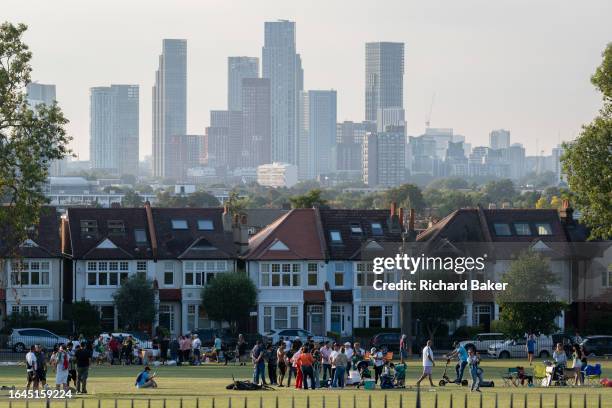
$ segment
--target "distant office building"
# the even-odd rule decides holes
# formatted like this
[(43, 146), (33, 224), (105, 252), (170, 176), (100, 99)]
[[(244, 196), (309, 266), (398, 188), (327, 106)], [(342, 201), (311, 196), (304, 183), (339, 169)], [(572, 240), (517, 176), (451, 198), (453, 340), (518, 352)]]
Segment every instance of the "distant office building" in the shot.
[(392, 108), (379, 108), (377, 112), (377, 118), (376, 123), (378, 132), (384, 132), (388, 126), (396, 127), (406, 127), (405, 117), (405, 113), (404, 108), (394, 107)]
[(346, 179), (355, 178), (352, 176), (358, 174), (361, 178), (362, 166), (362, 144), (368, 132), (376, 132), (376, 124), (372, 122), (359, 122), (345, 121), (341, 123), (337, 123), (336, 129), (336, 172), (340, 174), (346, 174)]
[(171, 136), (186, 135), (187, 110), (187, 41), (182, 39), (163, 39), (162, 53), (159, 57), (159, 64), (153, 89), (153, 147), (154, 177), (166, 177), (170, 165), (166, 147)]
[(404, 63), (404, 43), (386, 42), (375, 42), (371, 43), (366, 43), (365, 54), (365, 119), (368, 121), (376, 121), (377, 117), (378, 109), (389, 108), (403, 108), (403, 85)]
[[(56, 86), (52, 84), (42, 84), (34, 82), (27, 84), (26, 88), (27, 96), (27, 101), (31, 109), (35, 110), (38, 105), (42, 104), (50, 107), (56, 100)], [(49, 167), (49, 176), (61, 176), (65, 173), (67, 165), (67, 158), (59, 160), (53, 160)]]
[(510, 178), (510, 165), (503, 155), (503, 149), (494, 149), (484, 146), (477, 146), (472, 151), (468, 159), (468, 172), (470, 177), (480, 177), (484, 176), (488, 177), (505, 178)]
[(270, 79), (266, 78), (245, 78), (242, 82), (242, 136), (240, 149), (235, 152), (232, 148), (232, 154), (238, 160), (233, 167), (235, 168), (244, 167), (254, 167), (271, 162), (271, 140), (272, 136), (271, 125), (271, 96)]
[(257, 167), (257, 183), (263, 186), (274, 187), (285, 187), (289, 188), (297, 184), (298, 176), (297, 166), (292, 164), (275, 162), (274, 163), (261, 165)]
[(566, 181), (566, 176), (563, 172), (561, 161), (561, 158), (564, 152), (564, 148), (559, 145), (552, 149), (551, 160), (552, 158), (552, 169), (556, 176), (557, 182)]
[(501, 149), (503, 159), (508, 163), (509, 167), (509, 177), (514, 180), (520, 180), (525, 174), (525, 148), (520, 143), (516, 143), (504, 149)]
[(314, 179), (318, 176), (332, 172), (335, 159), (332, 154), (335, 152), (336, 140), (337, 102), (337, 94), (335, 90), (311, 90), (301, 92), (299, 106), (299, 136), (298, 175), (301, 180)]
[(270, 79), (271, 99), (271, 149), (272, 160), (287, 163), (297, 163), (297, 105), (298, 93), (303, 85), (303, 72), (301, 68), (301, 59), (296, 52), (296, 39), (295, 22), (282, 20), (278, 21), (265, 23), (265, 43), (262, 51), (263, 67), (263, 77)]
[(166, 178), (170, 178), (177, 182), (181, 182), (186, 180), (188, 169), (200, 167), (203, 154), (204, 135), (173, 135), (168, 138), (168, 142), (166, 147), (166, 151), (168, 161), (166, 167)]
[(445, 166), (445, 175), (456, 177), (468, 177), (468, 160), (465, 154), (464, 145), (463, 147), (464, 141), (458, 141), (456, 142), (449, 142), (447, 151), (446, 155)]
[(218, 168), (233, 168), (240, 160), (239, 156), (242, 145), (242, 111), (215, 110), (210, 112), (210, 126), (206, 128), (206, 132), (203, 141), (203, 153), (202, 162), (211, 167)]
[(228, 57), (228, 111), (240, 111), (242, 108), (242, 80), (246, 78), (259, 78), (259, 59), (256, 57), (237, 56), (235, 57)]
[(392, 187), (397, 186), (404, 182), (406, 173), (405, 159), (406, 139), (404, 133), (404, 129), (400, 127), (395, 129), (389, 127), (386, 132), (378, 133), (369, 133), (364, 140), (363, 145), (363, 179), (364, 183), (371, 187), (381, 186), (388, 187)]
[(435, 142), (436, 149), (435, 152), (436, 157), (440, 160), (444, 160), (446, 156), (447, 151), (449, 142), (455, 141), (452, 128), (431, 128), (427, 127), (425, 131), (425, 136)]
[(437, 148), (436, 140), (430, 135), (425, 134), (417, 137), (410, 136), (408, 140), (408, 168), (411, 175), (425, 175), (434, 176), (438, 173), (438, 169), (441, 161), (436, 154)]
[(108, 87), (95, 87), (90, 89), (90, 157), (92, 169), (103, 169), (119, 175), (126, 174), (138, 175), (139, 149), (139, 85), (112, 85)]
[(376, 132), (376, 124), (368, 121), (360, 122), (345, 121), (337, 124), (337, 143), (356, 143), (361, 145), (365, 137), (368, 132)]
[(489, 135), (489, 147), (492, 149), (501, 149), (510, 147), (510, 131), (502, 129), (492, 130)]

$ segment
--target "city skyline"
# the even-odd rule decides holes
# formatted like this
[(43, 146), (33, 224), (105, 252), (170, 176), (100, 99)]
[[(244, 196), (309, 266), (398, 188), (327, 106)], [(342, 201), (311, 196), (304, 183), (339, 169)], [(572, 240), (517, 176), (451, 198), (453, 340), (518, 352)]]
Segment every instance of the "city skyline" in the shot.
[[(312, 7), (271, 1), (264, 3), (235, 2), (231, 5), (220, 2), (150, 11), (143, 2), (135, 1), (123, 5), (126, 15), (134, 14), (129, 26), (119, 24), (114, 32), (96, 29), (113, 10), (108, 3), (69, 7), (70, 11), (52, 21), (47, 18), (60, 1), (50, 5), (9, 0), (4, 8), (6, 20), (29, 24), (26, 40), (34, 53), (32, 80), (56, 85), (59, 103), (71, 121), (67, 131), (75, 138), (72, 146), (81, 159), (86, 159), (89, 143), (88, 88), (110, 83), (135, 83), (147, 90), (152, 84), (160, 41), (165, 38), (184, 38), (189, 41), (187, 133), (202, 134), (208, 124), (208, 111), (226, 107), (227, 57), (237, 55), (260, 56), (264, 41), (264, 22), (283, 18), (296, 22), (296, 53), (300, 54), (305, 73), (305, 89), (335, 89), (338, 93), (338, 122), (363, 120), (363, 100), (364, 46), (366, 42), (388, 41), (405, 43), (404, 103), (408, 135), (422, 135), (435, 92), (431, 125), (435, 127), (452, 127), (474, 145), (487, 145), (490, 131), (497, 128), (511, 129), (513, 141), (524, 144), (530, 156), (541, 150), (548, 152), (561, 140), (571, 140), (596, 113), (601, 99), (588, 80), (612, 31), (604, 19), (611, 7), (606, 1), (591, 1), (579, 6), (565, 6), (551, 2), (505, 2), (494, 7), (475, 0), (460, 6), (447, 2), (405, 5), (397, 1), (383, 2), (376, 10), (380, 19), (364, 25), (375, 6), (365, 2), (350, 2), (350, 19), (341, 18), (349, 3), (313, 2)], [(140, 156), (151, 153), (151, 101), (149, 93), (144, 91), (140, 101)], [(52, 33), (64, 46), (49, 46), (48, 36), (41, 33)], [(186, 19), (181, 25), (171, 22), (178, 13)], [(67, 62), (79, 69), (65, 70)], [(121, 60), (121, 64), (103, 63), (110, 60)], [(136, 36), (133, 24), (142, 31)], [(515, 30), (520, 19), (521, 31)], [(101, 39), (95, 33), (105, 32)]]

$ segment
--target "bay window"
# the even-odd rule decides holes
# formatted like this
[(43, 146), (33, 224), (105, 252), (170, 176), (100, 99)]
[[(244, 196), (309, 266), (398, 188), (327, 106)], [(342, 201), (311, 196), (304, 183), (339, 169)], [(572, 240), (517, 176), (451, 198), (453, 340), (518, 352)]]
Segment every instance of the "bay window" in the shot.
[(94, 286), (115, 287), (120, 285), (128, 277), (129, 271), (129, 261), (88, 261), (86, 265), (87, 275), (87, 286)]
[(261, 274), (260, 283), (261, 287), (298, 287), (301, 283), (301, 263), (262, 263), (260, 267)]
[(186, 261), (183, 266), (184, 270), (184, 286), (204, 286), (212, 282), (216, 274), (226, 272), (228, 271), (228, 263), (225, 261)]
[(30, 287), (35, 286), (49, 286), (50, 280), (50, 262), (46, 261), (28, 260), (17, 262), (13, 262), (11, 265), (11, 282), (12, 286), (26, 286)]

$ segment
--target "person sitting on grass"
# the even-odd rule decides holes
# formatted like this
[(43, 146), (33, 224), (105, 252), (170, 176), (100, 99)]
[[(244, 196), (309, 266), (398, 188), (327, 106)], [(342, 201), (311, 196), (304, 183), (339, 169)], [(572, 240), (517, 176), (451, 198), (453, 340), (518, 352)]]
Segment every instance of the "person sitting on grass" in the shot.
[(150, 366), (145, 366), (142, 372), (138, 376), (135, 384), (137, 388), (157, 388), (157, 384), (154, 379), (156, 375), (150, 373)]

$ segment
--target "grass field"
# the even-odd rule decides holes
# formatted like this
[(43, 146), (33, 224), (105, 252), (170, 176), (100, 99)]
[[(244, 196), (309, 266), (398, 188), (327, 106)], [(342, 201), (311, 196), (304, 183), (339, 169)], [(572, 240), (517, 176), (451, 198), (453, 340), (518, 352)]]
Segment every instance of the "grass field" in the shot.
[[(224, 408), (228, 407), (241, 408), (246, 407), (259, 408), (261, 397), (262, 408), (275, 408), (277, 396), (279, 408), (289, 407), (306, 408), (308, 396), (312, 408), (322, 407), (324, 397), (326, 408), (338, 408), (338, 397), (342, 408), (368, 408), (370, 403), (373, 408), (385, 408), (385, 397), (389, 408), (399, 407), (400, 396), (404, 407), (414, 407), (416, 398), (415, 383), (420, 374), (420, 361), (410, 361), (407, 377), (407, 388), (403, 390), (379, 390), (367, 391), (362, 389), (326, 390), (306, 391), (293, 388), (278, 388), (274, 391), (257, 392), (229, 391), (224, 387), (231, 382), (232, 374), (238, 379), (249, 379), (252, 374), (252, 368), (230, 365), (226, 367), (212, 363), (201, 366), (157, 367), (159, 389), (137, 390), (133, 385), (141, 366), (91, 367), (88, 385), (89, 395), (75, 396), (68, 403), (68, 408), (115, 408), (115, 399), (118, 408), (163, 408), (165, 399), (166, 408), (180, 408), (182, 399), (182, 408)], [(485, 373), (485, 380), (495, 380), (495, 388), (483, 388), (483, 407), (493, 407), (497, 398), (499, 407), (509, 407), (512, 393), (515, 407), (523, 407), (526, 398), (528, 407), (539, 407), (541, 393), (544, 407), (553, 407), (556, 393), (559, 407), (570, 407), (570, 395), (572, 399), (572, 407), (583, 407), (585, 394), (588, 407), (597, 407), (600, 394), (602, 407), (612, 407), (612, 388), (592, 387), (519, 387), (505, 386), (501, 378), (508, 368), (526, 363), (518, 360), (510, 361), (486, 360), (481, 363)], [(436, 398), (440, 408), (450, 407), (451, 397), (455, 408), (463, 407), (466, 399), (469, 407), (479, 407), (480, 395), (469, 392), (469, 388), (452, 385), (432, 388), (425, 386), (421, 388), (422, 407), (434, 407)], [(25, 367), (0, 367), (0, 386), (15, 386), (21, 389), (25, 386)], [(27, 404), (22, 400), (8, 400), (8, 391), (0, 391), (0, 407), (23, 408)], [(602, 361), (604, 376), (612, 376), (612, 361)], [(434, 380), (436, 386), (444, 368), (437, 365), (434, 369)], [(32, 400), (27, 405), (32, 408), (43, 407), (45, 402)], [(65, 408), (66, 401), (53, 401), (50, 407)], [(54, 374), (50, 373), (49, 379), (53, 382)]]

